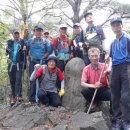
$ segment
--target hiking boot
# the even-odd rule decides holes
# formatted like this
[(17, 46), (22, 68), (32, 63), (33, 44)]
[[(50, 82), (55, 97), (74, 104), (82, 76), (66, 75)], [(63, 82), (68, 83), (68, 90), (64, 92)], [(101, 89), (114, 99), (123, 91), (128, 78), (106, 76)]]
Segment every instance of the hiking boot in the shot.
[[(113, 122), (111, 128), (111, 130), (121, 130), (122, 128), (122, 122), (120, 121), (115, 121), (117, 122)], [(126, 130), (125, 128), (124, 130)]]
[(126, 130), (130, 130), (130, 122), (125, 122), (124, 120), (123, 125), (123, 129)]
[(17, 96), (15, 97), (16, 101), (21, 102), (23, 101), (23, 98), (19, 96)]
[(12, 97), (10, 104), (12, 107), (16, 102), (16, 101), (14, 97)]

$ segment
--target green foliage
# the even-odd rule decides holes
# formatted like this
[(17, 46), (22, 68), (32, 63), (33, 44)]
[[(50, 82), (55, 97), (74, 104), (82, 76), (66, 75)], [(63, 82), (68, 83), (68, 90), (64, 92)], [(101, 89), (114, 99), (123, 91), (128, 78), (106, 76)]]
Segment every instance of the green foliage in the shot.
[[(0, 22), (0, 48), (1, 50), (4, 46), (4, 41), (7, 40), (8, 34), (8, 25), (4, 23)], [(2, 52), (0, 50), (0, 56)]]

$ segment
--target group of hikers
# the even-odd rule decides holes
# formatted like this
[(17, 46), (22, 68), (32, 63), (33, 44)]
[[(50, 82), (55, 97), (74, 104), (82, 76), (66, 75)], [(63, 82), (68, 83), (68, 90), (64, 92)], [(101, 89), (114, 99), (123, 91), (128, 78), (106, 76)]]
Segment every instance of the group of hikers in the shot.
[(87, 12), (84, 16), (85, 20), (87, 24), (87, 27), (82, 28), (78, 22), (73, 25), (73, 30), (74, 34), (73, 39), (68, 38), (67, 25), (62, 23), (59, 27), (59, 36), (50, 39), (49, 35), (49, 31), (44, 30), (43, 26), (39, 24), (34, 27), (34, 36), (26, 41), (20, 38), (20, 33), (17, 29), (13, 31), (13, 39), (7, 41), (6, 54), (9, 55), (8, 62), (8, 72), (12, 93), (11, 105), (14, 105), (17, 101), (22, 103), (22, 74), (25, 67), (28, 67), (30, 80), (29, 93), (29, 103), (34, 104), (38, 102), (43, 104), (47, 106), (52, 106), (57, 107), (62, 105), (62, 97), (65, 93), (64, 88), (64, 72), (66, 64), (74, 57), (78, 57), (82, 59), (86, 65), (82, 72), (81, 83), (82, 90), (81, 92), (83, 96), (86, 100), (86, 102), (91, 103), (95, 90), (97, 91), (92, 104), (92, 108), (97, 107), (101, 101), (110, 101), (110, 113), (112, 116), (112, 123), (111, 130), (122, 130), (122, 126), (124, 130), (130, 130), (130, 97), (129, 99), (130, 91), (130, 36), (123, 32), (123, 25), (121, 17), (113, 17), (110, 21), (110, 25), (112, 30), (116, 36), (111, 45), (109, 57), (105, 52), (103, 48), (103, 42), (105, 38), (104, 32), (101, 26), (94, 25), (93, 16), (92, 12)]

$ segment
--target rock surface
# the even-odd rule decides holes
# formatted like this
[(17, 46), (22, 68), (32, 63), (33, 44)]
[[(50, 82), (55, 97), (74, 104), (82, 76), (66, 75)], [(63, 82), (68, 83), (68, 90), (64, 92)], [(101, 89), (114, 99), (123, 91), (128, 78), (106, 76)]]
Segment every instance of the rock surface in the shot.
[(63, 107), (57, 107), (59, 108), (41, 106), (30, 106), (23, 104), (18, 105), (20, 106), (6, 110), (2, 110), (0, 113), (0, 130), (108, 130), (108, 128), (105, 121), (102, 116), (102, 112), (98, 112), (93, 114), (89, 114), (89, 115), (83, 112), (79, 111), (72, 111)]

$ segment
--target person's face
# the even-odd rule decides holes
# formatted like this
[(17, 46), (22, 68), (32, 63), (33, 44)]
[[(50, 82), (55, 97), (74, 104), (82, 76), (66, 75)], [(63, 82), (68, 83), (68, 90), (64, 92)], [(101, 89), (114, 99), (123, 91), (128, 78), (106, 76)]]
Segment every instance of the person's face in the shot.
[(88, 15), (88, 17), (87, 15), (85, 19), (86, 23), (91, 24), (93, 23), (93, 15)]
[(111, 26), (113, 32), (117, 35), (121, 35), (122, 34), (122, 30), (123, 26), (120, 22), (114, 22), (116, 23), (112, 23)]
[(67, 34), (67, 28), (66, 27), (62, 27), (61, 29), (60, 27), (60, 33), (64, 35)]
[(44, 37), (47, 38), (49, 38), (49, 33), (47, 31), (45, 34), (44, 32)]
[(38, 38), (42, 37), (43, 33), (43, 30), (41, 29), (35, 29), (35, 33), (34, 33), (37, 38)]
[(51, 69), (52, 69), (56, 67), (56, 64), (54, 60), (52, 59), (48, 61), (48, 68)]
[(92, 52), (90, 52), (89, 57), (91, 64), (98, 64), (99, 60), (99, 53), (96, 51)]
[(75, 26), (73, 30), (74, 30), (74, 34), (77, 35), (79, 35), (81, 31), (81, 28), (77, 26)]
[(20, 34), (17, 32), (13, 34), (14, 40), (18, 41), (20, 37)]

